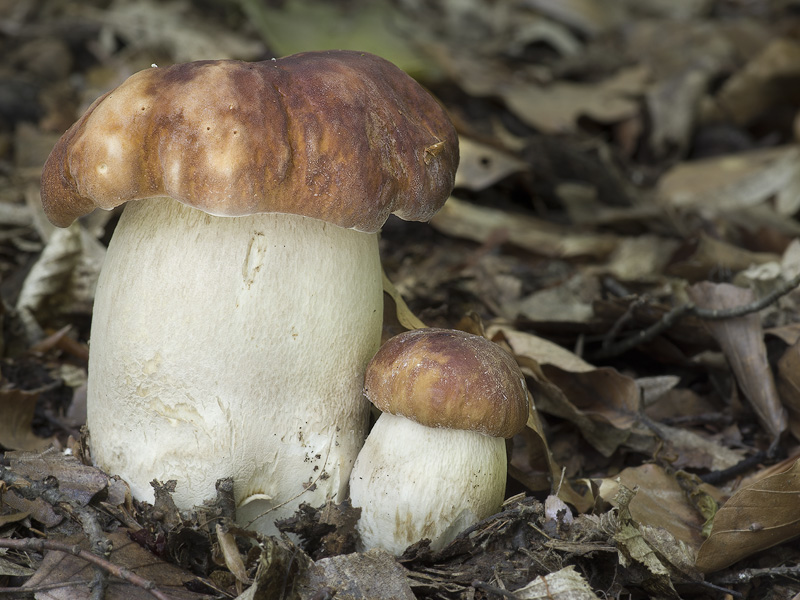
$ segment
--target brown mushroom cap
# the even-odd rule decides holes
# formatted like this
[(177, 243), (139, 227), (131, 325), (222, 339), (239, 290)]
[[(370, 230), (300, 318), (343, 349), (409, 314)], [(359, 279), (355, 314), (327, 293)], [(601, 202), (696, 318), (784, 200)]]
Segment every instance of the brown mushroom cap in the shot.
[(458, 137), (443, 108), (415, 80), (387, 61), (371, 54), (348, 51), (307, 52), (264, 62), (201, 61), (141, 71), (93, 103), (55, 146), (42, 173), (42, 201), (49, 220), (62, 227), (97, 207), (110, 209), (131, 200), (167, 196), (214, 215), (231, 216), (268, 212), (291, 213), (321, 219), (343, 227), (374, 233), (392, 212), (407, 220), (427, 220), (442, 206), (452, 189), (458, 158)]
[(405, 332), (390, 339), (380, 348), (367, 367), (365, 389), (366, 397), (381, 410), (404, 417), (429, 427), (472, 430), (491, 436), (510, 438), (524, 428), (528, 417), (528, 398), (523, 375), (512, 356), (497, 345), (482, 337), (455, 330), (430, 328)]

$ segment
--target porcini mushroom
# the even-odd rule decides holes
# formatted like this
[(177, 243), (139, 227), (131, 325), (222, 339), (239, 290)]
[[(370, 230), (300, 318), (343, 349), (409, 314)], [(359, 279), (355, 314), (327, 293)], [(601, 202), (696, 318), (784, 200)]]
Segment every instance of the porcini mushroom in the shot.
[(431, 328), (409, 331), (389, 339), (371, 360), (366, 370), (365, 395), (381, 412), (358, 456), (350, 477), (350, 495), (353, 506), (361, 508), (361, 516), (357, 526), (364, 549), (379, 547), (399, 555), (412, 543), (428, 538), (434, 550), (441, 549), (462, 530), (497, 511), (503, 501), (507, 472), (505, 441), (523, 429), (528, 418), (528, 397), (523, 375), (512, 356), (486, 338), (453, 330)]
[(257, 529), (272, 533), (272, 521), (290, 515), (301, 501), (314, 505), (343, 497), (353, 462), (366, 434), (367, 405), (360, 393), (365, 365), (381, 342), (382, 288), (376, 233), (391, 212), (405, 219), (427, 220), (442, 206), (452, 188), (458, 158), (457, 135), (443, 108), (414, 80), (387, 61), (364, 52), (333, 51), (305, 53), (263, 62), (203, 61), (141, 71), (91, 105), (55, 146), (42, 173), (42, 203), (51, 222), (62, 227), (97, 207), (109, 210), (129, 201), (114, 232), (96, 292), (91, 337), (88, 390), (88, 423), (94, 462), (125, 479), (137, 499), (153, 499), (150, 481), (176, 479), (175, 504), (184, 509), (214, 497), (216, 480), (233, 476), (238, 519)]

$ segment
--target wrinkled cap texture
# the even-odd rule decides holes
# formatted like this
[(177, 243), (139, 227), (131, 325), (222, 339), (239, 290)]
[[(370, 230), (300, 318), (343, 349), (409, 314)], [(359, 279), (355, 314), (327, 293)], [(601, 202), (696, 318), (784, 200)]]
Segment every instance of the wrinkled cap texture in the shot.
[(523, 375), (513, 357), (496, 344), (482, 337), (455, 330), (431, 328), (405, 332), (390, 339), (380, 348), (367, 367), (365, 389), (366, 397), (382, 411), (405, 417), (425, 426), (476, 431), (490, 436), (510, 438), (524, 428), (528, 417), (528, 398)]
[(324, 220), (339, 226), (370, 232), (377, 231), (392, 212), (407, 220), (428, 220), (444, 203), (452, 189), (458, 160), (458, 135), (441, 105), (409, 76), (383, 58), (350, 50), (304, 53), (256, 63), (233, 61), (201, 61), (141, 71), (96, 101), (60, 139), (45, 164), (42, 176), (42, 201), (46, 215), (55, 225), (64, 226), (96, 208), (111, 209), (128, 201), (154, 197), (170, 197), (216, 216), (236, 216), (268, 212), (291, 213)]

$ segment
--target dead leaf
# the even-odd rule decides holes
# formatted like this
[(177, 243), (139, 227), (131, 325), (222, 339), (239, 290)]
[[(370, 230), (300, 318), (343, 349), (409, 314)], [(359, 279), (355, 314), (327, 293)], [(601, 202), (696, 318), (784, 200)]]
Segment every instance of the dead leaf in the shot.
[(216, 523), (216, 530), (217, 542), (226, 566), (239, 582), (246, 584), (250, 583), (242, 557), (236, 543), (235, 536), (222, 523)]
[(600, 259), (611, 253), (618, 243), (617, 237), (609, 234), (575, 233), (574, 228), (562, 227), (527, 215), (515, 214), (500, 210), (483, 207), (459, 200), (451, 196), (440, 211), (430, 221), (431, 225), (446, 234), (484, 243), (499, 230), (505, 230), (509, 242), (526, 250), (546, 257), (561, 258), (589, 257)]
[(755, 264), (764, 264), (776, 261), (780, 257), (771, 253), (753, 252), (722, 240), (714, 238), (704, 232), (695, 237), (688, 240), (676, 251), (672, 262), (665, 270), (669, 275), (683, 278), (691, 282), (699, 281), (710, 278), (713, 274), (725, 271), (736, 273)]
[(313, 593), (326, 587), (338, 591), (336, 597), (345, 597), (352, 600), (413, 600), (415, 597), (407, 579), (407, 570), (396, 562), (394, 557), (382, 549), (373, 549), (366, 552), (341, 555), (319, 560), (308, 570), (308, 582), (301, 589), (301, 597), (310, 600)]
[(483, 190), (513, 173), (523, 171), (527, 168), (527, 163), (505, 152), (462, 136), (459, 140), (459, 150), (460, 158), (455, 180), (455, 188), (461, 187), (475, 191)]
[(697, 160), (678, 164), (662, 176), (658, 182), (656, 190), (659, 200), (671, 206), (695, 210), (706, 215), (713, 215), (742, 209), (765, 203), (772, 195), (778, 195), (777, 205), (782, 215), (792, 214), (796, 210), (800, 201), (800, 147), (793, 145), (758, 150), (736, 154)]
[(596, 367), (570, 351), (544, 338), (525, 332), (520, 331), (504, 326), (490, 326), (487, 331), (487, 336), (492, 340), (497, 333), (502, 335), (505, 340), (517, 355), (529, 357), (541, 365), (549, 364), (571, 372), (585, 372), (594, 370)]
[(669, 474), (660, 466), (653, 464), (645, 464), (639, 467), (629, 467), (620, 472), (618, 476), (604, 478), (600, 484), (599, 496), (616, 506), (616, 497), (622, 487), (638, 490), (629, 503), (628, 508), (632, 519), (639, 523), (662, 528), (670, 532), (673, 537), (694, 548), (695, 553), (703, 543), (702, 530), (705, 519), (689, 500), (685, 491), (673, 475)]
[(34, 481), (49, 477), (55, 478), (58, 482), (58, 490), (71, 500), (82, 506), (88, 505), (97, 494), (108, 486), (108, 476), (98, 468), (84, 464), (74, 456), (53, 449), (42, 452), (7, 452), (6, 457), (9, 462), (11, 470), (15, 473)]
[(108, 10), (98, 12), (84, 7), (84, 13), (90, 20), (95, 19), (102, 22), (131, 47), (148, 51), (154, 48), (166, 48), (176, 63), (207, 59), (227, 59), (254, 60), (264, 53), (263, 43), (256, 39), (249, 38), (240, 32), (234, 32), (198, 18), (190, 3), (182, 1), (156, 2), (149, 0), (115, 1)]
[(800, 340), (785, 350), (778, 362), (778, 370), (777, 385), (782, 403), (787, 409), (790, 430), (796, 439), (800, 440)]
[[(30, 577), (35, 573), (35, 569), (19, 564), (8, 559), (3, 556), (0, 556), (0, 577)], [(6, 549), (3, 549), (2, 555), (6, 555)]]
[(383, 284), (383, 289), (384, 293), (389, 295), (393, 302), (395, 307), (397, 321), (407, 330), (419, 329), (427, 327), (408, 307), (401, 295), (392, 282), (388, 278), (382, 270)]
[(564, 323), (588, 323), (594, 318), (593, 300), (600, 295), (600, 283), (598, 277), (577, 273), (557, 285), (532, 293), (505, 309), (514, 313), (515, 317), (519, 315), (533, 322)]
[(770, 109), (791, 101), (787, 93), (791, 86), (790, 82), (800, 80), (800, 45), (795, 40), (778, 38), (774, 40), (765, 47), (762, 52), (733, 74), (724, 84), (716, 95), (716, 100), (719, 112), (740, 125), (745, 125), (760, 117)]
[[(125, 530), (106, 534), (113, 548), (108, 560), (118, 566), (129, 570), (143, 578), (154, 582), (156, 588), (175, 600), (200, 600), (208, 595), (188, 591), (183, 584), (196, 578), (192, 575), (160, 560), (148, 551), (129, 539)], [(37, 600), (89, 600), (92, 596), (90, 585), (94, 575), (94, 567), (82, 558), (59, 551), (48, 551), (37, 571), (21, 588), (42, 588), (53, 585), (54, 589), (39, 589), (36, 593)], [(153, 596), (144, 588), (110, 577), (104, 597), (108, 600), (152, 600)], [(66, 540), (67, 542), (88, 547), (88, 543), (81, 539)]]
[[(42, 327), (66, 315), (91, 314), (96, 284), (105, 255), (105, 247), (76, 221), (68, 228), (55, 230), (51, 236), (40, 256), (26, 277), (17, 300), (16, 308), (20, 312), (34, 317), (38, 326)], [(39, 341), (40, 332), (28, 332), (30, 345)]]
[(612, 368), (599, 368), (592, 371), (577, 373), (566, 371), (551, 365), (542, 365), (542, 372), (549, 382), (557, 387), (564, 394), (564, 400), (558, 403), (538, 401), (538, 406), (541, 410), (568, 420), (577, 425), (588, 442), (605, 456), (611, 456), (621, 444), (625, 443), (631, 434), (631, 429), (636, 422), (640, 403), (640, 393), (635, 381)]
[(756, 552), (796, 538), (800, 535), (800, 459), (785, 471), (770, 476), (738, 490), (720, 509), (715, 516), (711, 534), (699, 550), (696, 565), (703, 572), (708, 573), (720, 570)]
[(33, 433), (31, 425), (35, 412), (35, 408), (40, 394), (40, 390), (25, 391), (6, 387), (5, 389), (0, 388), (0, 445), (7, 449), (34, 451), (42, 450), (52, 444), (53, 438), (41, 438)]
[(569, 566), (560, 570), (535, 579), (525, 586), (514, 591), (513, 597), (522, 600), (599, 600), (598, 596), (593, 591), (584, 577), (576, 571), (574, 566)]
[[(718, 342), (729, 363), (738, 383), (754, 410), (761, 424), (774, 440), (788, 427), (787, 410), (781, 406), (771, 369), (768, 363), (759, 314), (752, 314), (725, 320), (706, 321), (705, 325)], [(752, 291), (728, 284), (716, 284), (709, 282), (701, 282), (690, 287), (687, 291), (693, 302), (699, 307), (707, 309), (731, 309), (754, 302), (755, 297)]]
[(595, 84), (560, 81), (545, 86), (530, 82), (507, 85), (500, 88), (499, 93), (514, 113), (527, 123), (545, 133), (562, 134), (575, 131), (579, 117), (587, 117), (601, 123), (607, 124), (621, 121), (634, 116), (640, 112), (640, 99), (644, 94), (645, 86), (649, 76), (649, 69), (640, 64), (620, 71), (608, 79)]
[(621, 483), (614, 500), (618, 508), (618, 528), (614, 538), (617, 542), (620, 561), (623, 566), (638, 572), (642, 585), (655, 598), (679, 598), (672, 581), (695, 581), (700, 578), (693, 565), (694, 553), (690, 545), (678, 540), (665, 528), (644, 524), (632, 516), (630, 505), (638, 494)]

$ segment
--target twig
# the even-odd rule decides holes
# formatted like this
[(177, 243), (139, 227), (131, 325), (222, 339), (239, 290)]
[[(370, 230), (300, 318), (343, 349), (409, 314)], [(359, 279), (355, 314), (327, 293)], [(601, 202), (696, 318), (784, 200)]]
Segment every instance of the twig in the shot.
[(471, 587), (487, 592), (499, 595), (512, 600), (516, 600), (517, 596), (513, 593), (506, 590), (502, 588), (476, 580), (471, 583)]
[(768, 452), (760, 451), (750, 456), (745, 458), (734, 465), (725, 469), (712, 471), (699, 477), (705, 483), (718, 486), (747, 472), (755, 468), (762, 463), (771, 459)]
[(738, 570), (738, 571), (715, 576), (713, 579), (716, 584), (744, 584), (758, 578), (768, 577), (772, 578), (777, 577), (785, 577), (795, 579), (800, 575), (800, 567), (799, 565), (768, 568), (755, 568)]
[[(49, 476), (40, 481), (33, 481), (24, 476), (18, 475), (0, 464), (0, 479), (13, 488), (16, 493), (25, 498), (31, 500), (41, 498), (55, 509), (78, 521), (81, 525), (90, 542), (90, 548), (93, 554), (99, 557), (108, 556), (112, 550), (111, 544), (105, 535), (95, 513), (76, 502), (58, 489), (58, 481), (55, 477)], [(91, 586), (93, 600), (102, 600), (107, 584), (107, 572), (101, 568), (95, 567), (95, 571)]]
[(693, 303), (688, 303), (675, 307), (664, 315), (653, 325), (615, 343), (605, 345), (590, 357), (594, 360), (611, 358), (622, 354), (643, 343), (653, 339), (664, 331), (670, 328), (683, 317), (690, 315), (705, 320), (723, 320), (742, 316), (759, 311), (768, 306), (800, 285), (800, 273), (765, 296), (750, 303), (728, 309), (707, 309), (699, 308)]
[(26, 587), (0, 587), (0, 596), (4, 597), (25, 596), (33, 596), (38, 592), (42, 592), (59, 589), (67, 587), (88, 587), (92, 582), (88, 580), (74, 580), (70, 581)]
[(16, 473), (0, 464), (0, 479), (6, 483), (19, 495), (29, 500), (40, 498), (69, 517), (75, 519), (80, 523), (90, 542), (92, 551), (99, 556), (107, 555), (111, 549), (111, 543), (106, 537), (95, 513), (76, 502), (66, 494), (58, 490), (58, 481), (53, 477), (47, 477), (40, 481), (34, 481)]
[(76, 545), (72, 545), (57, 541), (32, 538), (18, 539), (0, 538), (0, 547), (18, 550), (27, 550), (41, 553), (46, 550), (59, 551), (76, 556), (88, 562), (110, 574), (124, 581), (148, 591), (152, 595), (160, 600), (170, 600), (168, 596), (156, 588), (155, 582), (142, 578), (126, 568), (120, 567), (103, 558)]

